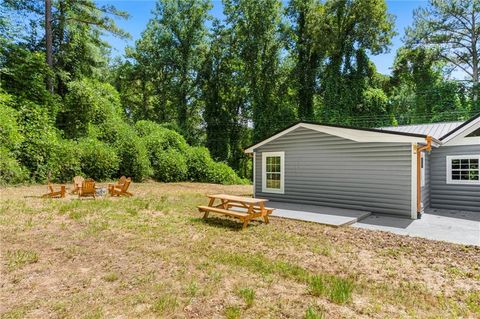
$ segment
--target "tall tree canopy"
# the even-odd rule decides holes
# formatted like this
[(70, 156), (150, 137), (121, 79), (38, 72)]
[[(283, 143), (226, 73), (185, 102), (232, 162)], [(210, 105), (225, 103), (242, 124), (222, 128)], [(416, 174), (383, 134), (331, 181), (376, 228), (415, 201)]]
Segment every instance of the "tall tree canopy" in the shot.
[(322, 79), (322, 87), (324, 94), (324, 105), (322, 109), (322, 116), (325, 121), (340, 123), (360, 124), (350, 120), (358, 116), (363, 116), (378, 112), (380, 116), (385, 113), (385, 109), (373, 110), (367, 105), (364, 93), (371, 84), (376, 72), (375, 68), (370, 62), (367, 54), (378, 54), (386, 51), (391, 43), (391, 38), (394, 34), (394, 17), (387, 13), (386, 1), (370, 0), (330, 0), (325, 2), (325, 26), (323, 36), (327, 37), (328, 49), (328, 61)]
[(291, 116), (285, 108), (283, 108), (285, 100), (281, 98), (285, 92), (281, 87), (281, 50), (283, 46), (281, 33), (282, 19), (281, 2), (277, 0), (261, 0), (257, 1), (239, 0), (225, 0), (224, 4), (227, 25), (231, 26), (235, 43), (235, 47), (230, 48), (237, 51), (243, 64), (243, 71), (247, 87), (253, 125), (253, 140), (257, 141), (285, 125), (284, 120)]
[(466, 73), (471, 80), (476, 84), (479, 82), (479, 57), (480, 45), (479, 41), (480, 31), (480, 1), (476, 0), (464, 0), (460, 1), (448, 0), (430, 0), (428, 6), (416, 9), (414, 13), (414, 24), (406, 30), (406, 39), (408, 44), (413, 47), (427, 47), (437, 50), (441, 56), (453, 66)]
[[(24, 30), (16, 34), (16, 41), (23, 43), (30, 49), (39, 49), (46, 52), (46, 63), (55, 71), (57, 86), (57, 92), (63, 95), (66, 91), (65, 83), (70, 80), (77, 79), (83, 76), (94, 76), (99, 77), (102, 73), (99, 69), (105, 69), (108, 61), (106, 54), (109, 44), (100, 38), (103, 34), (110, 33), (120, 37), (129, 37), (128, 33), (119, 28), (114, 21), (115, 17), (128, 18), (128, 14), (110, 5), (99, 5), (91, 0), (60, 0), (56, 1), (18, 0), (3, 0), (2, 5), (14, 12), (14, 15), (27, 17), (29, 28), (24, 25)], [(53, 85), (53, 79), (49, 79), (49, 86)]]
[(318, 86), (317, 81), (319, 69), (324, 60), (328, 44), (323, 35), (325, 34), (325, 7), (317, 0), (291, 0), (287, 8), (287, 14), (291, 20), (291, 24), (289, 32), (290, 40), (287, 47), (292, 49), (292, 54), (295, 60), (295, 66), (292, 71), (295, 81), (294, 86), (296, 90), (296, 98), (298, 105), (298, 118), (304, 120), (314, 120), (314, 98)]
[(206, 21), (210, 19), (208, 12), (211, 8), (210, 0), (165, 0), (157, 2), (153, 13), (153, 17), (148, 23), (147, 28), (142, 35), (141, 39), (137, 41), (135, 49), (131, 55), (145, 72), (153, 85), (156, 97), (154, 107), (157, 119), (167, 121), (174, 119), (181, 130), (187, 137), (191, 141), (195, 140), (195, 133), (193, 128), (198, 125), (199, 115), (199, 109), (198, 98), (199, 94), (198, 83), (198, 75), (207, 47), (206, 41), (207, 35)]

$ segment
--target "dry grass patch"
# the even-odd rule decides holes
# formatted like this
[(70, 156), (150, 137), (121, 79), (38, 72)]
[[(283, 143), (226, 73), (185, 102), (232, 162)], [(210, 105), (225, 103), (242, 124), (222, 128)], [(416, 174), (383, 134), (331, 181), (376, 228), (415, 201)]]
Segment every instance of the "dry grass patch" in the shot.
[(402, 317), (408, 318), (479, 317), (480, 287), (480, 250), (475, 247), (463, 246), (352, 228), (336, 228), (273, 218), (270, 226), (256, 221), (244, 232), (239, 221), (218, 217), (203, 220), (195, 207), (206, 202), (206, 193), (250, 194), (251, 187), (185, 183), (171, 184), (146, 183), (132, 185), (136, 197), (128, 198), (43, 200), (26, 196), (42, 194), (46, 186), (11, 187), (0, 189), (0, 318), (137, 318), (141, 317), (198, 318), (224, 317), (229, 318), (371, 318)]

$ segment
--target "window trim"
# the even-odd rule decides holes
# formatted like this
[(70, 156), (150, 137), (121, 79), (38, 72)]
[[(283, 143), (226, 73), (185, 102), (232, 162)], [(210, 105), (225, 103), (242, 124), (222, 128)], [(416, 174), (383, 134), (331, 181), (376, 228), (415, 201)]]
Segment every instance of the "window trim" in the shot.
[[(451, 176), (452, 172), (452, 161), (454, 160), (471, 159), (478, 159), (480, 164), (480, 155), (453, 155), (449, 156), (446, 156), (446, 167), (447, 173), (446, 180), (447, 184), (466, 185), (480, 185), (480, 177), (478, 181), (464, 180), (452, 180)], [(479, 169), (479, 174), (480, 172), (480, 167)]]
[[(271, 193), (284, 194), (284, 186), (285, 164), (285, 152), (262, 152), (262, 192), (267, 193)], [(266, 173), (267, 175), (266, 168), (266, 161), (267, 157), (276, 157), (276, 156), (280, 157), (280, 187), (279, 189), (273, 188), (267, 188), (266, 185)]]

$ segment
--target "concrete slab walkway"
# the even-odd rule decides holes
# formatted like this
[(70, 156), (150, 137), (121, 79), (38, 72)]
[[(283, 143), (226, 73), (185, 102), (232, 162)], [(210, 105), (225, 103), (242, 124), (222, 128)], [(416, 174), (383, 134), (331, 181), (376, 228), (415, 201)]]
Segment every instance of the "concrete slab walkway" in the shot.
[(437, 240), (466, 245), (475, 245), (480, 246), (480, 213), (449, 210), (427, 209), (421, 219), (415, 220), (384, 215), (371, 215), (351, 226), (366, 229), (386, 231), (398, 234)]
[(268, 207), (276, 208), (272, 214), (272, 216), (278, 217), (318, 223), (338, 227), (352, 224), (370, 215), (372, 213), (365, 211), (353, 210), (311, 205), (277, 202), (271, 202), (266, 203)]

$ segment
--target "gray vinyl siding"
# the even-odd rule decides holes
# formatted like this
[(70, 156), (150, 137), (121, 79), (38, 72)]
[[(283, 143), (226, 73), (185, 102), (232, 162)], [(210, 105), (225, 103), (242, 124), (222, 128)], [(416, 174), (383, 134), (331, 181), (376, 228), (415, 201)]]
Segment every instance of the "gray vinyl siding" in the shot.
[[(255, 196), (276, 201), (299, 203), (364, 210), (373, 212), (406, 216), (411, 217), (411, 143), (360, 143), (334, 136), (303, 128), (299, 128), (255, 149)], [(284, 194), (262, 193), (262, 152), (281, 152), (285, 152)]]
[(430, 168), (431, 168), (430, 159), (430, 153), (429, 155), (427, 151), (425, 154), (425, 185), (422, 189), (422, 198), (423, 208), (429, 208), (430, 206), (430, 191), (431, 183), (430, 179), (431, 175)]
[(465, 146), (444, 146), (433, 150), (431, 154), (431, 208), (462, 210), (480, 212), (480, 185), (469, 185), (447, 184), (447, 178), (446, 174), (447, 168), (447, 164), (446, 157), (453, 155), (475, 155), (480, 154), (480, 145), (469, 145)]

